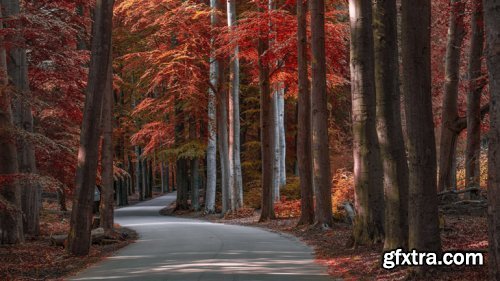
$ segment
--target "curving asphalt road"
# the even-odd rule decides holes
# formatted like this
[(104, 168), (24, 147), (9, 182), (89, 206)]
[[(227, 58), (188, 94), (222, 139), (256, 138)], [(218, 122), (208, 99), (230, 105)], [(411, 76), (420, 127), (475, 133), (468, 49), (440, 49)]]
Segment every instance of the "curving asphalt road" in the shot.
[(96, 265), (85, 270), (69, 280), (134, 280), (143, 281), (150, 280), (173, 281), (320, 281), (331, 280), (327, 274), (326, 269), (314, 263), (311, 249), (295, 238), (274, 233), (256, 228), (212, 223), (158, 215), (160, 210), (175, 200), (175, 194), (171, 194), (115, 211), (116, 222), (123, 226), (134, 229), (139, 235), (138, 241), (118, 251), (115, 255)]

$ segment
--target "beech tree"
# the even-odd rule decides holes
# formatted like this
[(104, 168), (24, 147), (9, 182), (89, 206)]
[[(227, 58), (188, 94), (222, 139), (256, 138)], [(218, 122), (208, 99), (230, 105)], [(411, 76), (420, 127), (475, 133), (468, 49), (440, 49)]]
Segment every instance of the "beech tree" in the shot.
[[(34, 131), (33, 124), (32, 106), (29, 102), (32, 100), (31, 93), (29, 86), (27, 54), (25, 47), (25, 41), (21, 33), (22, 27), (22, 23), (19, 17), (21, 13), (21, 8), (20, 1), (16, 0), (3, 0), (1, 3), (4, 10), (4, 16), (13, 18), (6, 26), (12, 28), (16, 31), (13, 39), (16, 44), (7, 50), (7, 63), (8, 75), (15, 93), (12, 104), (13, 118), (14, 124), (20, 129), (32, 135)], [(26, 179), (20, 181), (24, 231), (28, 234), (39, 235), (39, 222), (41, 203), (41, 187), (38, 182)], [(37, 173), (34, 144), (27, 138), (18, 138), (17, 144), (18, 156), (18, 171), (26, 176)]]
[[(467, 134), (466, 157), (465, 166), (466, 170), (465, 187), (479, 187), (480, 183), (480, 161), (481, 139), (481, 95), (485, 84), (485, 79), (482, 79), (483, 74), (482, 69), (482, 61), (484, 45), (484, 22), (482, 1), (473, 1), (473, 8), (471, 22), (471, 34), (469, 54), (468, 81), (467, 102)], [(478, 195), (477, 191), (470, 193), (470, 199), (476, 199)]]
[[(215, 53), (215, 31), (212, 31), (211, 44), (210, 67), (210, 79), (208, 103), (208, 127), (207, 162), (207, 182), (206, 193), (205, 212), (209, 214), (215, 213), (216, 188), (217, 174), (216, 160), (217, 144), (217, 126), (216, 95), (216, 90), (218, 89), (219, 81), (219, 63)], [(212, 28), (217, 27), (219, 21), (218, 16), (219, 0), (210, 0), (211, 16), (211, 24)]]
[(465, 2), (461, 0), (451, 0), (451, 7), (445, 65), (445, 84), (442, 108), (442, 117), (440, 147), (438, 189), (440, 191), (452, 189), (456, 189), (456, 179), (453, 179), (454, 164), (456, 156), (456, 147), (458, 135), (464, 128), (459, 126), (458, 106), (457, 102), (459, 81), (461, 47), (465, 36), (465, 24), (464, 20), (465, 6)]
[(87, 255), (89, 251), (91, 241), (92, 207), (97, 169), (98, 155), (98, 144), (100, 136), (100, 117), (103, 106), (103, 97), (107, 87), (109, 63), (111, 51), (111, 44), (113, 9), (114, 0), (97, 0), (94, 12), (94, 19), (92, 36), (91, 59), (89, 71), (88, 86), (86, 94), (84, 113), (84, 118), (82, 126), (76, 181), (76, 187), (70, 224), (70, 231), (68, 237), (68, 251), (77, 256)]
[(327, 106), (326, 79), (325, 42), (325, 4), (324, 0), (310, 1), (311, 30), (312, 34), (311, 42), (312, 56), (312, 85), (311, 89), (312, 101), (312, 138), (313, 160), (313, 179), (315, 191), (316, 209), (315, 208), (317, 224), (323, 227), (329, 227), (333, 224), (332, 217), (331, 184), (330, 156), (328, 129), (328, 119), (329, 115)]
[[(264, 60), (263, 56), (269, 48), (268, 35), (259, 29), (258, 48), (259, 61), (258, 61), (259, 67), (260, 110), (261, 144), (261, 148), (262, 174), (261, 178), (262, 198), (260, 222), (275, 218), (273, 199), (274, 173), (273, 174), (274, 162), (274, 157), (275, 143), (274, 134), (275, 132), (273, 124), (274, 117), (273, 100), (271, 95), (270, 74), (268, 63)], [(259, 8), (261, 12), (264, 9)]]
[[(229, 142), (230, 164), (230, 183), (233, 194), (231, 209), (235, 210), (243, 206), (243, 185), (241, 168), (240, 149), (240, 105), (239, 101), (240, 89), (240, 75), (239, 48), (237, 38), (233, 35), (233, 49), (230, 57), (231, 81), (231, 91), (229, 107), (230, 120), (229, 127)], [(230, 33), (234, 34), (235, 29), (237, 29), (237, 21), (236, 0), (227, 0), (227, 16)]]
[(433, 251), (438, 252), (442, 249), (439, 231), (436, 184), (436, 155), (434, 125), (432, 112), (430, 42), (430, 29), (431, 11), (430, 0), (413, 1), (409, 0), (402, 0), (401, 32), (402, 36), (402, 80), (404, 96), (406, 125), (407, 129), (407, 144), (409, 171), (409, 209), (408, 213), (409, 235), (409, 248), (421, 251)]
[(356, 244), (376, 243), (382, 241), (384, 232), (383, 227), (383, 197), (381, 165), (376, 127), (376, 101), (374, 77), (373, 35), (372, 24), (372, 8), (371, 3), (364, 1), (354, 1), (349, 1), (350, 9), (351, 35), (351, 81), (353, 132), (354, 174), (356, 215), (354, 231), (354, 238)]
[(297, 161), (300, 179), (301, 199), (301, 216), (299, 221), (299, 225), (304, 224), (314, 224), (314, 201), (312, 157), (312, 152), (311, 148), (312, 141), (311, 128), (312, 124), (311, 115), (311, 98), (308, 66), (307, 13), (309, 4), (307, 0), (297, 0), (297, 14), (298, 28), (297, 37), (298, 43), (298, 81), (299, 85), (298, 100), (298, 119), (297, 148)]
[[(14, 127), (11, 104), (12, 104), (11, 94), (8, 87), (8, 81), (7, 62), (4, 37), (0, 36), (0, 95), (0, 181), (1, 185), (0, 192), (0, 206), (4, 207), (0, 215), (0, 227), (2, 231), (1, 236), (0, 244), (16, 244), (24, 241), (21, 201), (21, 192), (20, 187), (12, 176), (18, 173), (17, 154), (14, 132)], [(2, 14), (3, 4), (0, 7), (0, 17)], [(0, 29), (3, 29), (3, 23), (0, 23)]]
[(408, 169), (401, 120), (401, 102), (399, 80), (399, 69), (397, 8), (395, 0), (375, 1), (373, 8), (375, 76), (377, 130), (383, 166), (383, 177), (385, 213), (384, 235), (385, 233), (384, 249), (406, 248), (408, 240)]
[[(106, 86), (103, 100), (103, 104), (101, 116), (102, 134), (103, 137), (101, 153), (101, 166), (102, 170), (101, 175), (102, 180), (100, 207), (100, 224), (104, 229), (107, 234), (109, 234), (113, 231), (114, 225), (114, 184), (113, 155), (114, 151), (113, 146), (113, 110), (114, 106), (113, 89), (113, 81), (112, 56), (109, 62)], [(117, 198), (119, 200), (118, 195)]]

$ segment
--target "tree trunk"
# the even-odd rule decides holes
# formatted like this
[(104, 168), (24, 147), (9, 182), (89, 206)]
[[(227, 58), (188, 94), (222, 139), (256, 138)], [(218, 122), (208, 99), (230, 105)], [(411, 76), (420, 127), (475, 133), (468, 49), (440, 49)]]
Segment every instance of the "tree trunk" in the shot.
[(461, 0), (451, 0), (451, 11), (450, 15), (445, 66), (445, 84), (442, 108), (442, 117), (441, 130), (439, 168), (438, 191), (443, 191), (457, 188), (454, 184), (455, 180), (452, 178), (453, 174), (453, 164), (455, 157), (457, 139), (460, 132), (456, 125), (459, 118), (458, 113), (458, 103), (457, 105), (460, 68), (460, 58), (461, 48), (465, 34), (465, 25), (464, 21), (465, 3)]
[(114, 0), (97, 0), (94, 13), (93, 34), (91, 58), (89, 73), (89, 77), (82, 128), (77, 170), (75, 196), (73, 202), (73, 206), (68, 239), (68, 250), (73, 254), (79, 256), (87, 255), (89, 251), (91, 240), (90, 236), (92, 221), (92, 208), (98, 158), (98, 144), (100, 136), (99, 132), (100, 128), (100, 117), (103, 101), (103, 95), (107, 86), (107, 76), (111, 50), (112, 21)]
[(177, 210), (189, 210), (188, 198), (189, 196), (188, 192), (189, 184), (188, 167), (186, 159), (178, 159), (176, 167), (177, 167), (177, 178), (176, 176), (177, 184)]
[(310, 1), (312, 41), (311, 43), (312, 51), (312, 124), (313, 175), (316, 203), (316, 222), (323, 227), (330, 227), (332, 222), (331, 177), (328, 126), (328, 114), (326, 86), (325, 36), (325, 5), (324, 0), (318, 0), (316, 1)]
[(298, 37), (298, 81), (299, 85), (298, 102), (298, 124), (297, 147), (297, 161), (300, 179), (301, 199), (301, 216), (299, 221), (299, 225), (308, 225), (314, 223), (314, 201), (312, 158), (311, 144), (312, 140), (311, 129), (312, 124), (311, 115), (311, 106), (310, 83), (308, 74), (307, 39), (307, 21), (308, 1), (301, 0), (297, 0)]
[(408, 237), (408, 169), (404, 144), (404, 140), (401, 122), (399, 76), (397, 21), (397, 11), (396, 0), (385, 0), (375, 2), (373, 12), (374, 34), (375, 86), (377, 101), (377, 130), (383, 166), (385, 203), (385, 236), (384, 249), (389, 250), (400, 248), (407, 249)]
[(280, 158), (281, 156), (279, 139), (280, 141), (279, 120), (279, 103), (278, 99), (279, 91), (279, 87), (276, 83), (273, 88), (272, 100), (273, 106), (273, 123), (274, 145), (274, 153), (273, 174), (274, 172), (273, 179), (274, 177), (273, 186), (273, 199), (276, 203), (280, 201), (280, 162), (281, 162)]
[[(217, 145), (217, 126), (216, 93), (215, 89), (219, 89), (219, 63), (215, 53), (216, 46), (215, 45), (215, 34), (211, 39), (210, 75), (211, 88), (209, 88), (208, 101), (208, 133), (207, 156), (207, 178), (205, 208), (205, 213), (210, 214), (215, 213), (216, 185), (217, 179), (217, 165), (216, 161)], [(219, 20), (217, 15), (219, 7), (219, 0), (210, 0), (211, 14), (211, 22), (212, 28), (217, 28)]]
[(439, 252), (441, 248), (439, 229), (436, 187), (436, 157), (434, 127), (432, 110), (430, 40), (430, 31), (431, 9), (430, 0), (415, 1), (411, 0), (402, 0), (402, 44), (403, 86), (405, 105), (405, 112), (408, 141), (407, 146), (409, 161), (409, 249), (417, 249), (421, 251), (432, 251)]
[[(28, 65), (26, 51), (23, 47), (17, 47), (14, 45), (7, 53), (7, 64), (8, 74), (12, 83), (14, 90), (17, 94), (12, 103), (13, 119), (15, 125), (28, 133), (34, 133), (31, 103), (32, 98), (29, 87), (28, 72)], [(41, 187), (38, 182), (31, 182), (28, 180), (21, 180), (20, 184), (24, 232), (35, 236), (39, 234), (39, 221), (41, 205)], [(35, 154), (35, 148), (32, 143), (24, 139), (18, 139), (17, 144), (18, 171), (22, 174), (37, 174)], [(5, 13), (5, 17), (19, 17), (21, 8), (19, 0), (1, 0)], [(22, 22), (17, 20), (8, 27), (20, 30), (22, 29)], [(16, 41), (23, 42), (24, 40), (21, 34), (14, 36)]]
[(381, 169), (382, 164), (380, 158), (376, 125), (376, 96), (374, 80), (374, 69), (372, 17), (372, 7), (370, 2), (359, 0), (350, 0), (351, 40), (351, 78), (353, 133), (354, 177), (356, 216), (354, 224), (354, 238), (356, 244), (370, 244), (382, 241), (384, 232), (383, 226), (384, 208)]
[[(190, 175), (191, 197), (191, 206), (192, 210), (196, 212), (200, 210), (200, 204), (199, 200), (200, 196), (199, 186), (200, 188), (199, 163), (199, 158), (194, 158), (190, 160)], [(198, 139), (198, 132), (195, 119), (191, 117), (189, 124), (189, 136), (192, 141)]]
[(285, 131), (286, 133), (285, 126), (285, 87), (283, 82), (278, 93), (278, 121), (279, 141), (280, 161), (279, 166), (280, 170), (279, 183), (280, 187), (286, 187), (286, 138)]
[[(100, 226), (104, 229), (105, 233), (109, 234), (113, 232), (114, 218), (114, 192), (113, 185), (114, 181), (113, 164), (113, 102), (114, 104), (113, 95), (113, 75), (112, 62), (110, 58), (109, 66), (107, 86), (105, 90), (103, 101), (102, 122), (102, 133), (103, 137), (101, 159), (102, 175), (101, 173), (102, 182), (100, 208)], [(121, 199), (117, 196), (118, 201)]]
[[(11, 94), (7, 89), (8, 81), (7, 70), (6, 51), (3, 44), (5, 39), (0, 35), (0, 81), (1, 85), (0, 94), (0, 181), (6, 180), (2, 185), (0, 189), (0, 198), (4, 199), (11, 205), (9, 210), (3, 210), (0, 213), (0, 244), (16, 244), (24, 241), (21, 199), (21, 193), (20, 186), (14, 181), (10, 181), (8, 177), (18, 173), (18, 163), (15, 137), (12, 133), (14, 128), (11, 104)], [(0, 29), (4, 29), (2, 23), (0, 23)], [(2, 10), (3, 4), (0, 8), (0, 17)], [(6, 207), (2, 205), (2, 209)]]
[[(261, 145), (262, 173), (261, 180), (262, 198), (260, 222), (267, 221), (275, 218), (273, 199), (273, 187), (274, 177), (273, 179), (274, 145), (273, 106), (273, 102), (271, 94), (270, 83), (269, 77), (270, 73), (268, 63), (262, 57), (269, 48), (268, 36), (260, 30), (259, 33), (258, 44), (259, 64), (258, 62), (259, 72), (260, 104)], [(258, 9), (262, 12), (262, 7)]]
[[(239, 46), (235, 35), (233, 38), (235, 40), (231, 56), (231, 82), (230, 115), (232, 111), (230, 123), (230, 155), (232, 164), (231, 171), (232, 169), (233, 194), (234, 208), (239, 208), (243, 206), (243, 188), (241, 167), (240, 150), (240, 107), (239, 103), (240, 87), (240, 74), (239, 51)], [(227, 9), (228, 25), (232, 33), (237, 29), (237, 19), (236, 0), (227, 0)]]
[[(466, 188), (475, 187), (480, 187), (480, 163), (481, 141), (481, 96), (485, 82), (481, 81), (482, 71), (482, 60), (484, 44), (484, 29), (483, 6), (481, 1), (473, 1), (473, 7), (471, 29), (471, 38), (469, 56), (468, 77), (467, 110), (467, 131), (466, 160), (465, 164), (466, 172), (466, 177), (465, 182)], [(478, 199), (479, 192), (475, 191), (466, 195), (470, 199)]]
[(137, 159), (136, 164), (136, 172), (135, 170), (136, 178), (136, 182), (137, 190), (139, 194), (139, 200), (142, 201), (144, 200), (143, 183), (144, 179), (143, 178), (143, 164), (141, 147), (139, 146), (135, 146), (135, 151)]
[(485, 52), (488, 70), (489, 80), (489, 89), (491, 97), (490, 122), (488, 161), (488, 221), (489, 245), (488, 262), (489, 266), (490, 280), (500, 280), (500, 176), (500, 109), (500, 10), (500, 2), (493, 0), (484, 0), (484, 16), (486, 43), (487, 47)]
[[(228, 94), (224, 86), (224, 83), (221, 81), (218, 93), (217, 112), (218, 123), (217, 130), (218, 128), (219, 151), (221, 170), (221, 179), (222, 201), (222, 215), (229, 211), (231, 207), (230, 178), (230, 174), (229, 169), (230, 165), (228, 137), (228, 113), (227, 109), (228, 101)], [(225, 80), (224, 67), (220, 65), (219, 70), (219, 77)]]

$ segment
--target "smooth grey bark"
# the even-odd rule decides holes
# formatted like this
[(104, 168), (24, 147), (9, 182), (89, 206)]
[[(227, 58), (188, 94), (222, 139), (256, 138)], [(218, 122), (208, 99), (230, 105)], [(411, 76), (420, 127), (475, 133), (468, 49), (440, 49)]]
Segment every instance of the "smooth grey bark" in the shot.
[(374, 42), (375, 74), (375, 86), (377, 101), (377, 130), (383, 166), (383, 176), (385, 212), (384, 249), (389, 250), (400, 248), (407, 248), (408, 240), (408, 169), (401, 120), (401, 100), (399, 84), (399, 76), (397, 20), (397, 11), (396, 0), (379, 0), (374, 3), (373, 10)]
[[(27, 54), (24, 45), (24, 39), (21, 34), (22, 25), (21, 21), (16, 19), (9, 27), (18, 30), (18, 34), (14, 35), (14, 40), (18, 41), (18, 45), (13, 45), (7, 52), (7, 67), (10, 80), (15, 93), (12, 104), (13, 118), (14, 124), (20, 129), (30, 133), (34, 133), (32, 109), (31, 103), (32, 97), (29, 87)], [(21, 180), (20, 183), (24, 233), (37, 236), (40, 230), (39, 225), (41, 202), (41, 185), (36, 181)], [(18, 170), (20, 174), (37, 174), (34, 143), (24, 138), (18, 138), (17, 143)], [(2, 0), (1, 3), (4, 9), (4, 16), (16, 18), (20, 16), (21, 8), (19, 0)]]
[(227, 10), (228, 26), (232, 35), (233, 44), (234, 44), (230, 58), (231, 80), (230, 111), (231, 117), (229, 127), (230, 135), (229, 146), (230, 160), (231, 164), (230, 171), (232, 173), (230, 177), (230, 184), (232, 184), (232, 204), (231, 209), (237, 209), (243, 207), (243, 187), (241, 167), (240, 146), (240, 106), (239, 102), (240, 88), (240, 74), (239, 51), (239, 46), (234, 32), (237, 28), (236, 0), (227, 0)]
[[(216, 186), (217, 176), (216, 156), (217, 150), (217, 130), (216, 89), (218, 89), (219, 79), (219, 63), (215, 53), (215, 33), (211, 39), (210, 74), (210, 80), (211, 86), (208, 92), (208, 133), (207, 156), (207, 178), (205, 202), (205, 213), (210, 214), (215, 213)], [(211, 14), (211, 22), (212, 28), (218, 27), (219, 18), (218, 18), (219, 0), (210, 0)]]
[(445, 65), (445, 79), (444, 94), (442, 104), (440, 149), (439, 150), (439, 166), (438, 191), (442, 191), (452, 189), (456, 189), (456, 177), (453, 177), (454, 173), (453, 164), (455, 161), (456, 148), (458, 135), (463, 130), (456, 125), (459, 119), (458, 112), (458, 92), (460, 69), (460, 59), (461, 49), (465, 35), (465, 24), (464, 20), (465, 8), (465, 1), (459, 0), (451, 0), (451, 10), (450, 14)]
[[(100, 225), (104, 228), (105, 233), (110, 234), (113, 232), (114, 224), (114, 191), (113, 154), (113, 110), (114, 106), (113, 91), (113, 77), (112, 60), (110, 57), (108, 74), (107, 78), (108, 80), (103, 99), (103, 109), (101, 114), (102, 130), (102, 134), (103, 138), (101, 152), (101, 165), (102, 171), (101, 176), (102, 182), (100, 208)], [(117, 188), (117, 192), (120, 191), (121, 196), (121, 190), (118, 190), (121, 186), (121, 181)], [(117, 200), (120, 202), (120, 198), (117, 193)]]
[[(484, 45), (484, 22), (482, 1), (473, 1), (473, 8), (471, 22), (471, 38), (469, 54), (468, 79), (467, 106), (467, 131), (466, 158), (465, 165), (466, 173), (465, 184), (467, 188), (480, 186), (480, 162), (481, 140), (481, 97), (485, 83), (482, 79), (482, 61)], [(474, 191), (466, 195), (470, 199), (478, 199), (478, 192)]]
[(439, 230), (437, 196), (437, 173), (435, 139), (432, 106), (431, 77), (431, 50), (430, 37), (431, 15), (431, 0), (402, 0), (402, 65), (403, 69), (402, 76), (407, 134), (407, 145), (409, 169), (409, 249), (417, 249), (421, 251), (441, 252), (441, 243)]
[(489, 79), (490, 101), (491, 105), (490, 114), (489, 148), (488, 153), (488, 225), (489, 243), (488, 262), (489, 266), (490, 280), (500, 280), (500, 181), (500, 100), (500, 2), (495, 0), (484, 0), (484, 20), (485, 26), (486, 48), (485, 54), (488, 70)]
[[(192, 210), (196, 212), (200, 210), (200, 204), (199, 200), (200, 196), (200, 176), (199, 170), (200, 162), (199, 158), (190, 159), (190, 176), (191, 198), (191, 206)], [(189, 136), (192, 141), (198, 139), (198, 131), (195, 119), (191, 118), (189, 124)]]
[(273, 107), (273, 117), (274, 143), (274, 153), (273, 174), (274, 172), (273, 179), (274, 179), (273, 184), (273, 199), (276, 203), (280, 201), (280, 165), (281, 161), (280, 159), (281, 155), (280, 148), (280, 144), (279, 139), (280, 141), (279, 118), (279, 97), (278, 99), (279, 93), (279, 86), (275, 84), (273, 88), (273, 95), (272, 99)]
[[(4, 178), (5, 181), (0, 188), (0, 196), (8, 202), (11, 206), (2, 206), (3, 208), (7, 207), (11, 207), (9, 211), (3, 209), (0, 213), (0, 244), (17, 244), (24, 242), (21, 197), (21, 193), (20, 186), (15, 181), (9, 180), (9, 176), (19, 173), (15, 135), (13, 134), (14, 128), (13, 120), (11, 94), (8, 90), (8, 79), (6, 53), (4, 46), (4, 37), (0, 36), (0, 107), (0, 178)], [(2, 8), (0, 5), (0, 18), (2, 15)], [(3, 29), (3, 25), (0, 21), (0, 29)]]
[(285, 88), (284, 84), (281, 84), (280, 90), (278, 93), (278, 119), (279, 143), (280, 157), (280, 161), (279, 165), (280, 169), (279, 183), (280, 187), (286, 187), (286, 141), (285, 118)]
[(300, 178), (301, 200), (301, 216), (299, 220), (299, 225), (309, 225), (314, 223), (314, 201), (312, 158), (312, 154), (311, 145), (312, 141), (311, 128), (312, 124), (311, 113), (311, 101), (310, 84), (308, 72), (307, 31), (307, 21), (308, 1), (301, 0), (297, 0), (298, 40), (298, 81), (299, 85), (298, 102), (298, 119), (297, 150), (297, 164)]
[(351, 75), (352, 112), (354, 175), (355, 201), (356, 213), (353, 232), (355, 244), (374, 244), (382, 241), (384, 236), (384, 215), (383, 184), (381, 171), (382, 165), (380, 156), (376, 124), (376, 92), (374, 80), (374, 55), (373, 51), (374, 45), (372, 23), (372, 6), (369, 1), (359, 0), (349, 0), (351, 36), (351, 59), (350, 63)]
[(103, 95), (107, 86), (107, 78), (111, 49), (112, 26), (113, 10), (114, 0), (97, 0), (94, 12), (93, 35), (91, 51), (91, 58), (89, 74), (81, 134), (77, 168), (75, 191), (70, 226), (70, 231), (68, 237), (68, 251), (75, 255), (80, 256), (87, 255), (90, 248), (91, 239), (90, 235), (92, 222), (92, 209), (98, 159), (98, 144), (100, 136), (99, 132), (100, 128), (100, 118), (103, 102)]
[(312, 98), (312, 137), (313, 159), (313, 178), (315, 191), (316, 207), (316, 222), (323, 227), (329, 227), (333, 224), (332, 213), (331, 186), (331, 179), (330, 156), (328, 126), (328, 118), (329, 116), (327, 104), (326, 79), (325, 38), (325, 0), (318, 0), (316, 1), (310, 1), (310, 8), (312, 39), (311, 38), (312, 58), (312, 86), (311, 90)]

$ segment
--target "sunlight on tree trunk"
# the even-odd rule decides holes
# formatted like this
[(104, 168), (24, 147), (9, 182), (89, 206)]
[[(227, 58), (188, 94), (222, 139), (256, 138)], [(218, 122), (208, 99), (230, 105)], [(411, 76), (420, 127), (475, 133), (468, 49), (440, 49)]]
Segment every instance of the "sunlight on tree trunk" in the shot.
[(400, 248), (407, 248), (408, 238), (408, 170), (401, 120), (400, 106), (401, 102), (399, 83), (398, 43), (397, 28), (397, 11), (396, 0), (376, 1), (373, 7), (375, 75), (375, 87), (377, 99), (377, 130), (383, 166), (385, 217), (385, 232), (384, 249), (389, 250)]
[(316, 206), (316, 222), (323, 227), (329, 227), (333, 224), (332, 215), (331, 184), (330, 151), (329, 146), (328, 123), (329, 114), (327, 104), (326, 66), (325, 51), (325, 5), (324, 0), (318, 0), (316, 1), (310, 1), (310, 8), (312, 39), (311, 37), (312, 59), (312, 86), (311, 90), (312, 98), (312, 137), (313, 159), (313, 176), (315, 192)]
[(88, 255), (91, 241), (90, 235), (92, 220), (92, 208), (98, 160), (98, 144), (100, 136), (99, 132), (100, 128), (100, 116), (103, 105), (103, 95), (107, 86), (108, 69), (111, 50), (112, 22), (114, 0), (97, 0), (94, 13), (93, 36), (90, 69), (88, 84), (87, 95), (85, 101), (84, 118), (82, 126), (76, 180), (76, 189), (74, 199), (68, 239), (68, 251), (75, 255), (79, 256)]

